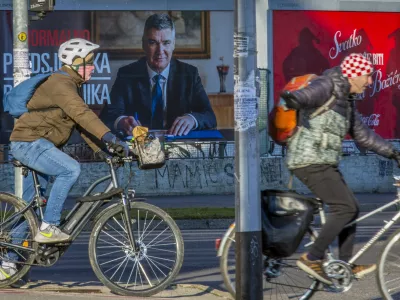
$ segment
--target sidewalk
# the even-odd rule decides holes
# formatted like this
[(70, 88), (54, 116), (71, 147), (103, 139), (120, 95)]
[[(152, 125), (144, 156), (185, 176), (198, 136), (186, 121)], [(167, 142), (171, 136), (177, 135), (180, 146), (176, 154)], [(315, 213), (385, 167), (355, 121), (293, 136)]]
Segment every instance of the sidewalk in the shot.
[(175, 285), (151, 297), (141, 298), (143, 297), (135, 297), (119, 296), (110, 292), (109, 289), (97, 282), (75, 283), (71, 282), (64, 282), (54, 283), (46, 281), (39, 281), (30, 283), (22, 289), (0, 289), (0, 300), (10, 300), (27, 299), (28, 295), (32, 299), (50, 300), (55, 298), (61, 300), (66, 299), (71, 299), (84, 300), (96, 298), (101, 299), (154, 299), (161, 300), (178, 298), (182, 300), (197, 300), (201, 299), (214, 300), (232, 299), (229, 293), (221, 291), (202, 285), (181, 284)]

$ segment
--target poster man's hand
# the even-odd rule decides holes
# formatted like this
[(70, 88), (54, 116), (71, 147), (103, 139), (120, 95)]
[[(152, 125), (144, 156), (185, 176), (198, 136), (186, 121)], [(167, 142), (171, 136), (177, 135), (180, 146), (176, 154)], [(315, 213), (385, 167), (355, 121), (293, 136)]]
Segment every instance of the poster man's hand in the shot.
[(194, 128), (195, 124), (193, 117), (192, 117), (188, 115), (176, 118), (174, 122), (168, 132), (170, 134), (179, 136), (186, 135)]
[(136, 120), (133, 116), (129, 116), (121, 119), (118, 124), (118, 129), (122, 130), (126, 135), (132, 135), (132, 131), (134, 127), (139, 126), (141, 126), (141, 124), (139, 120)]

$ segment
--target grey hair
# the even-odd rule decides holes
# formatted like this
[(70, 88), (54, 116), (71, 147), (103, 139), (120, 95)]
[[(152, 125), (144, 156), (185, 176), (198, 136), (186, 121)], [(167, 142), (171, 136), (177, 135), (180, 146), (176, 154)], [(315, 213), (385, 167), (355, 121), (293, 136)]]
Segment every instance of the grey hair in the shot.
[(175, 28), (174, 23), (168, 14), (162, 13), (164, 14), (154, 14), (148, 17), (145, 23), (143, 34), (143, 37), (148, 30), (153, 28), (157, 30), (170, 29), (175, 37)]

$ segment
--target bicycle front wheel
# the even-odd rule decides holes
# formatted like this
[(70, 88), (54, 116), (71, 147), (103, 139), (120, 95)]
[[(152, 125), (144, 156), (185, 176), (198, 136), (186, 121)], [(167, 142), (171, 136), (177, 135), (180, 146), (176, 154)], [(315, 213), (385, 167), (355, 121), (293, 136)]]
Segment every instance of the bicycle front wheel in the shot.
[[(310, 299), (319, 286), (319, 282), (310, 277), (296, 266), (296, 262), (298, 257), (295, 255), (288, 258), (274, 258), (264, 257), (264, 267), (263, 299), (266, 300), (297, 299), (302, 300)], [(225, 286), (234, 298), (236, 297), (235, 289), (236, 281), (235, 267), (236, 263), (235, 250), (236, 247), (235, 238), (236, 231), (233, 228), (224, 246), (220, 260), (220, 267)]]
[(400, 230), (398, 230), (390, 236), (386, 245), (383, 249), (378, 263), (377, 282), (379, 288), (382, 295), (384, 299), (390, 300), (395, 299), (400, 299), (400, 283), (399, 279), (400, 275)]
[(181, 233), (175, 222), (166, 212), (155, 206), (141, 202), (131, 202), (131, 221), (133, 233), (140, 251), (135, 252), (130, 245), (124, 219), (123, 205), (111, 206), (94, 225), (89, 242), (89, 256), (91, 265), (98, 279), (112, 291), (120, 295), (145, 297), (153, 295), (165, 289), (177, 276), (183, 263), (184, 247)]

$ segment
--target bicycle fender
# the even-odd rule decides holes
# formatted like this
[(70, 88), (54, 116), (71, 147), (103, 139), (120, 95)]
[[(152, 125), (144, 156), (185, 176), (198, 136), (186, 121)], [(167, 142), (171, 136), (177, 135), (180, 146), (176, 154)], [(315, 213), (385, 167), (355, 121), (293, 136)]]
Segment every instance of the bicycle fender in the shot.
[(25, 203), (26, 205), (26, 203), (23, 199), (18, 197), (14, 194), (7, 192), (0, 192), (0, 194), (3, 194), (17, 199)]
[[(119, 202), (113, 204), (109, 206), (108, 206), (103, 209), (96, 215), (91, 223), (91, 228), (93, 228), (93, 225), (106, 213), (108, 209), (111, 209), (118, 205), (120, 205), (122, 206), (123, 204)], [(129, 199), (130, 204), (131, 203), (140, 201), (143, 202), (147, 200), (143, 198), (131, 198), (133, 199)]]
[(225, 232), (224, 236), (221, 241), (221, 243), (218, 250), (217, 255), (217, 257), (221, 257), (222, 255), (223, 250), (227, 241), (229, 236), (234, 229), (235, 231), (235, 223), (232, 223), (229, 227), (227, 231)]

